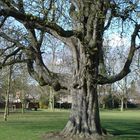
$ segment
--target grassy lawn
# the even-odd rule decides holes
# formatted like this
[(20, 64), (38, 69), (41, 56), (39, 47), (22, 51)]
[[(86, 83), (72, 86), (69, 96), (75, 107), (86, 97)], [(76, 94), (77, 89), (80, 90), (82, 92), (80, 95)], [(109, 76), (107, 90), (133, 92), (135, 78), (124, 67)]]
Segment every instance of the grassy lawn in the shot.
[(20, 113), (16, 113), (10, 114), (7, 122), (4, 122), (3, 119), (3, 114), (0, 114), (0, 140), (41, 140), (41, 136), (47, 132), (54, 131), (58, 131), (62, 129), (67, 121), (68, 117), (68, 112), (56, 111), (58, 112), (33, 111), (29, 111), (31, 112), (28, 112), (23, 115)]
[[(23, 115), (19, 113), (14, 113), (10, 114), (10, 115), (7, 122), (3, 122), (3, 115), (4, 114), (0, 113), (0, 140), (41, 140), (41, 136), (46, 133), (52, 131), (60, 131), (65, 125), (67, 121), (69, 113), (68, 111), (57, 111), (53, 112), (45, 111), (29, 111), (31, 112), (27, 112)], [(112, 111), (106, 110), (108, 111), (101, 111), (101, 119), (103, 127), (107, 129), (110, 133), (116, 135), (108, 140), (139, 140), (140, 138), (140, 110), (126, 111), (122, 112), (118, 111)]]
[(111, 140), (140, 140), (140, 110), (129, 110), (127, 111), (122, 112), (118, 111), (105, 111), (101, 112), (101, 114), (102, 126), (107, 129), (110, 133), (115, 135), (115, 137), (108, 139)]

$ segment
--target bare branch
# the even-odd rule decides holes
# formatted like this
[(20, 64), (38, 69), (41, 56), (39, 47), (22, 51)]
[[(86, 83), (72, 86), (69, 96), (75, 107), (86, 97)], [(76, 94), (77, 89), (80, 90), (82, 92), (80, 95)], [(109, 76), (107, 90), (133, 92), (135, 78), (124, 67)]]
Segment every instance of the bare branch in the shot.
[(18, 48), (19, 46), (19, 48), (24, 50), (25, 48), (25, 46), (20, 43), (16, 40), (12, 38), (11, 38), (6, 34), (4, 32), (0, 32), (0, 36), (8, 41), (14, 43)]
[(38, 48), (42, 47), (40, 46), (39, 46), (35, 32), (35, 29), (28, 24), (25, 24), (25, 26), (29, 33), (29, 37), (27, 38), (29, 38), (32, 45), (32, 49), (33, 47), (35, 51), (36, 49), (36, 52), (38, 52)]
[(137, 45), (136, 50), (140, 49), (140, 46), (138, 46)]
[(104, 26), (104, 30), (107, 30), (109, 27), (111, 23), (113, 17), (112, 14), (112, 9), (111, 11), (110, 15), (111, 14), (108, 19), (108, 21), (105, 27)]
[(58, 35), (64, 37), (69, 38), (67, 37), (76, 36), (81, 39), (81, 37), (82, 33), (79, 31), (69, 30), (65, 30), (57, 24), (53, 22), (45, 21), (43, 21), (45, 20), (38, 17), (32, 15), (24, 14), (23, 13), (16, 11), (18, 10), (7, 9), (3, 9), (1, 10), (0, 11), (0, 16), (10, 16), (15, 18), (19, 21), (26, 23), (30, 23), (34, 29), (35, 28), (41, 30), (45, 30), (47, 33), (48, 29), (54, 30), (53, 31), (57, 32)]
[(29, 74), (36, 80), (38, 81), (41, 86), (48, 85), (53, 87), (55, 91), (56, 90), (57, 91), (61, 89), (68, 89), (69, 87), (70, 78), (69, 75), (59, 74), (58, 74), (51, 72), (47, 69), (47, 72), (46, 70), (46, 66), (45, 68), (43, 64), (35, 64), (37, 65), (35, 69), (34, 64), (35, 63), (31, 60), (29, 60), (27, 64)]
[(3, 26), (8, 17), (6, 16), (5, 16), (0, 25), (0, 28)]
[(99, 75), (99, 78), (97, 82), (100, 84), (107, 84), (115, 82), (120, 80), (126, 76), (127, 74), (131, 72), (130, 68), (130, 64), (131, 65), (134, 54), (137, 49), (140, 48), (140, 47), (137, 47), (136, 49), (136, 43), (135, 45), (136, 39), (136, 38), (140, 29), (140, 25), (137, 25), (136, 23), (134, 31), (131, 37), (131, 45), (129, 53), (126, 61), (122, 70), (118, 74), (113, 76)]
[(49, 28), (46, 28), (46, 32), (53, 36), (61, 41), (65, 44), (69, 46), (70, 48), (72, 45), (72, 41), (71, 41), (73, 37), (67, 38), (63, 37), (59, 35), (58, 34), (57, 32)]
[(5, 7), (7, 8), (5, 9), (11, 9), (17, 11), (17, 7), (15, 6), (17, 6), (15, 2), (12, 0), (1, 0), (2, 5)]
[(43, 31), (41, 31), (39, 40), (38, 43), (40, 47), (42, 44), (45, 32)]
[[(35, 46), (32, 46), (28, 47), (28, 51), (26, 51), (28, 58), (26, 62), (27, 62), (28, 66), (28, 70), (31, 76), (37, 80), (38, 82), (39, 80), (40, 85), (48, 85), (52, 86), (55, 90), (64, 89), (68, 89), (68, 82), (71, 80), (68, 80), (68, 76), (67, 75), (57, 74), (49, 71), (47, 67), (44, 64), (41, 58), (40, 54), (39, 49), (36, 48), (37, 42), (38, 44), (37, 40), (35, 40), (35, 44), (31, 44)], [(10, 64), (24, 62), (21, 60), (16, 60), (8, 62), (6, 62), (7, 59), (13, 55), (17, 53), (22, 49), (22, 50), (24, 49), (26, 50), (24, 46), (18, 42), (18, 40), (13, 39), (9, 37), (9, 36), (2, 32), (0, 32), (0, 36), (4, 38), (18, 46), (19, 48), (10, 54), (6, 57), (3, 63), (3, 66)], [(32, 29), (27, 29), (29, 30), (32, 37), (31, 39), (33, 39), (34, 35), (34, 33)], [(33, 62), (35, 61), (36, 65), (35, 69), (33, 63)], [(43, 34), (42, 35), (40, 39), (42, 40)]]
[(25, 13), (24, 9), (23, 0), (19, 0), (18, 4), (18, 8), (20, 12)]
[(22, 59), (24, 60), (18, 59), (12, 59), (12, 60), (8, 62), (3, 64), (1, 62), (0, 65), (0, 69), (3, 67), (15, 64), (20, 63), (27, 63), (28, 61), (28, 59)]
[(4, 58), (3, 65), (4, 65), (9, 58), (16, 55), (16, 54), (22, 49), (18, 48), (16, 50), (9, 54)]
[(0, 56), (1, 56), (9, 49), (13, 48), (15, 45), (16, 44), (12, 44), (12, 45), (8, 47), (8, 45), (6, 48), (2, 49), (0, 49), (1, 53), (0, 51)]

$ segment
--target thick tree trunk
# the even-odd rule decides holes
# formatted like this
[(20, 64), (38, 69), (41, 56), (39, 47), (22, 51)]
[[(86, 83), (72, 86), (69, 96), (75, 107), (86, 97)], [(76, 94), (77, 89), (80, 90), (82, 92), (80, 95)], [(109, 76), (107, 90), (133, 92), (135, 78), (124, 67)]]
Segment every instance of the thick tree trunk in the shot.
[(96, 77), (97, 79), (98, 71), (98, 63), (97, 59), (98, 59), (97, 55), (93, 55), (90, 60), (88, 57), (84, 58), (88, 60), (84, 61), (86, 65), (86, 67), (80, 66), (82, 67), (84, 67), (79, 70), (80, 71), (76, 82), (80, 84), (76, 87), (73, 87), (70, 89), (72, 96), (73, 99), (72, 108), (69, 120), (63, 131), (63, 134), (67, 136), (76, 137), (82, 137), (85, 139), (98, 139), (103, 134), (102, 129), (100, 123), (99, 111), (98, 102), (97, 88), (97, 84), (95, 81)]
[[(71, 91), (72, 93), (73, 101), (71, 114), (68, 122), (65, 128), (64, 128), (63, 132), (65, 135), (69, 135), (74, 136), (72, 135), (77, 135), (85, 137), (93, 136), (95, 139), (95, 135), (96, 136), (102, 135), (102, 132), (100, 122), (99, 112), (98, 103), (97, 90), (96, 85), (92, 86), (92, 89), (86, 89), (88, 88), (84, 85), (81, 89), (77, 90), (73, 90)], [(90, 90), (92, 91), (88, 92), (86, 92)]]

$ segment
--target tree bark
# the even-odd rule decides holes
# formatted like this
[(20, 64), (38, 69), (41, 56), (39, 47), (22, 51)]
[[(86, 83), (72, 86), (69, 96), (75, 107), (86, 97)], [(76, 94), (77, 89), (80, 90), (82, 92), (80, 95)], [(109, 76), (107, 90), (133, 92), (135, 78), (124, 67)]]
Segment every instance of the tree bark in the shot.
[(12, 70), (12, 66), (9, 66), (8, 68), (9, 72), (7, 82), (8, 84), (6, 92), (6, 97), (5, 106), (4, 119), (6, 121), (7, 121), (9, 113), (9, 96), (11, 89), (11, 82)]
[(54, 92), (52, 88), (53, 87), (48, 87), (50, 88), (49, 91), (50, 92), (49, 95), (49, 109), (52, 111), (54, 111)]
[(129, 108), (128, 107), (127, 104), (127, 100), (126, 98), (125, 105), (125, 109)]
[(68, 122), (66, 126), (63, 131), (64, 135), (70, 135), (72, 136), (77, 135), (85, 137), (94, 137), (97, 135), (102, 135), (102, 129), (101, 129), (99, 113), (98, 102), (97, 87), (98, 86), (94, 85), (88, 88), (86, 82), (81, 89), (75, 89), (71, 90), (72, 98), (73, 100), (71, 114)]
[(80, 54), (82, 62), (78, 65), (80, 66), (75, 75), (74, 76), (76, 80), (76, 83), (74, 80), (72, 88), (71, 86), (70, 89), (70, 91), (72, 95), (72, 102), (73, 100), (71, 112), (69, 120), (64, 129), (62, 133), (67, 136), (71, 135), (69, 136), (73, 137), (74, 136), (86, 138), (93, 138), (95, 139), (103, 134), (100, 122), (99, 112), (98, 101), (97, 88), (97, 84), (96, 80), (98, 76), (98, 53), (96, 52), (92, 53), (94, 54), (86, 53), (82, 53)]
[[(75, 137), (79, 137), (77, 138), (78, 140), (80, 136), (84, 139), (100, 139), (105, 132), (104, 133), (100, 123), (99, 111), (98, 100), (97, 87), (98, 81), (97, 83), (98, 76), (100, 72), (99, 64), (100, 62), (100, 57), (102, 54), (103, 39), (102, 41), (103, 31), (104, 19), (103, 19), (99, 17), (98, 19), (96, 14), (95, 9), (100, 7), (100, 3), (98, 6), (98, 1), (96, 6), (91, 4), (87, 2), (85, 2), (85, 10), (88, 13), (84, 13), (83, 29), (83, 33), (84, 35), (83, 40), (78, 40), (73, 41), (73, 53), (75, 57), (76, 63), (76, 68), (74, 76), (72, 85), (70, 88), (70, 93), (71, 91), (73, 101), (72, 106), (71, 112), (69, 120), (64, 129), (62, 133), (63, 134), (67, 136)], [(91, 17), (95, 17), (92, 20)]]
[(124, 97), (121, 97), (121, 105), (120, 110), (123, 111), (124, 111)]
[(7, 121), (8, 117), (9, 107), (9, 93), (7, 89), (6, 93), (6, 97), (5, 106), (4, 117), (4, 121)]

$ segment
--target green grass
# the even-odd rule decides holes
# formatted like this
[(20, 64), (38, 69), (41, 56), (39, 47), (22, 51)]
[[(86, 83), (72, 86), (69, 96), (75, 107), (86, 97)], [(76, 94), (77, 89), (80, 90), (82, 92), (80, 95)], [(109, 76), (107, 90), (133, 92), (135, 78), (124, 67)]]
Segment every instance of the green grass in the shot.
[(114, 135), (114, 137), (109, 139), (110, 140), (140, 140), (140, 110), (129, 110), (127, 111), (122, 112), (118, 111), (102, 111), (101, 114), (101, 118), (102, 126), (108, 130), (108, 132)]
[[(23, 114), (17, 113), (13, 113), (9, 115), (8, 120), (7, 122), (4, 122), (2, 113), (0, 113), (0, 140), (41, 140), (41, 136), (48, 132), (56, 131), (60, 131), (65, 125), (67, 121), (69, 113), (68, 111), (57, 111), (53, 112), (47, 111), (29, 111), (22, 115)], [(101, 118), (102, 126), (108, 130), (108, 132), (115, 135), (114, 137), (110, 137), (109, 140), (139, 140), (140, 138), (140, 110), (135, 110), (120, 112), (121, 111), (103, 110), (105, 111), (101, 111)]]
[(19, 113), (14, 113), (9, 115), (8, 120), (9, 121), (5, 122), (3, 120), (3, 114), (0, 114), (0, 140), (40, 140), (42, 135), (43, 135), (48, 132), (53, 131), (58, 131), (62, 129), (67, 121), (69, 112), (64, 111), (66, 112), (61, 111), (53, 112), (30, 111), (31, 112), (28, 112), (23, 115)]

